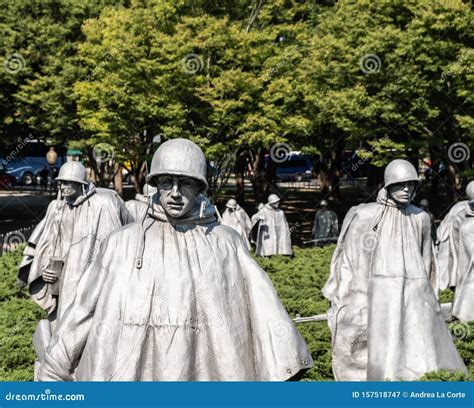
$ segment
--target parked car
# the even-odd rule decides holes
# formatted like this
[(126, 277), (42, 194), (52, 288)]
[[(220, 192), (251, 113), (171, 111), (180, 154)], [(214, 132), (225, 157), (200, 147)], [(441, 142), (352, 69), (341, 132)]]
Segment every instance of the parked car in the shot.
[[(46, 158), (46, 154), (49, 149), (44, 143), (28, 143), (16, 157), (10, 158), (8, 161), (1, 157), (0, 158), (0, 163), (6, 172), (7, 173), (15, 178), (16, 184), (29, 185), (37, 184), (37, 180), (41, 179), (42, 172), (49, 167)], [(56, 165), (56, 169), (66, 162), (65, 149), (57, 148), (58, 158)]]
[(309, 156), (297, 154), (291, 154), (287, 160), (281, 163), (278, 163), (276, 169), (276, 176), (277, 180), (286, 181), (299, 181), (308, 180), (311, 178), (313, 165), (311, 158)]
[(5, 170), (0, 168), (0, 188), (5, 188), (9, 189), (10, 188), (15, 184), (16, 180), (14, 176), (8, 174)]

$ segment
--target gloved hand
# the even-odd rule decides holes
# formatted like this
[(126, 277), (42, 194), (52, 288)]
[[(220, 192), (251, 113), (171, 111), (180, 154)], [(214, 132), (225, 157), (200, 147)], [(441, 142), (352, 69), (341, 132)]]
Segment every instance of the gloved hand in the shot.
[(43, 271), (42, 276), (43, 280), (48, 283), (53, 283), (57, 281), (59, 276), (58, 277), (58, 272), (54, 271), (50, 269), (45, 269), (47, 270)]

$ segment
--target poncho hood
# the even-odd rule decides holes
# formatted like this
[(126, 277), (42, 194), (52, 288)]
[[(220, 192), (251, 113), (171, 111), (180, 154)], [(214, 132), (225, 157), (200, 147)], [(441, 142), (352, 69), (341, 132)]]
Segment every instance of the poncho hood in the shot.
[(167, 215), (160, 203), (153, 203), (148, 212), (149, 216), (154, 219), (163, 222), (169, 223), (175, 226), (182, 225), (210, 225), (217, 222), (215, 207), (210, 203), (209, 199), (202, 194), (200, 194), (196, 199), (195, 205), (193, 207), (190, 212), (181, 218), (172, 218)]

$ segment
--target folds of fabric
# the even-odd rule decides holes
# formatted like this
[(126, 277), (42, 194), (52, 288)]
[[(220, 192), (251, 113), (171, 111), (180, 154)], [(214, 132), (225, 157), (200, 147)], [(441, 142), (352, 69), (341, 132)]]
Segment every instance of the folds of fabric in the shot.
[[(177, 224), (169, 223), (161, 210), (155, 206), (143, 225), (138, 222), (113, 233), (102, 246), (101, 254), (86, 272), (80, 283), (77, 296), (60, 325), (53, 339), (39, 378), (43, 380), (68, 380), (75, 369), (77, 380), (110, 381), (207, 381), (285, 380), (313, 364), (305, 343), (279, 300), (271, 282), (265, 273), (251, 257), (237, 232), (228, 227), (216, 224), (214, 217), (209, 216), (198, 223), (189, 218)], [(138, 237), (144, 234), (143, 265), (137, 269), (137, 256), (141, 251)]]
[[(50, 314), (57, 309), (58, 319), (73, 301), (79, 280), (97, 252), (100, 243), (114, 230), (131, 221), (129, 214), (120, 198), (115, 194), (102, 189), (96, 189), (91, 184), (86, 195), (81, 196), (72, 206), (66, 204), (64, 200), (55, 200), (49, 205), (45, 219), (36, 228), (25, 251), (18, 278), (28, 285), (32, 299)], [(56, 297), (51, 285), (43, 281), (42, 274), (47, 268), (52, 257), (59, 257), (63, 259), (64, 264), (59, 281), (59, 297)]]
[(235, 211), (231, 211), (228, 209), (225, 210), (222, 216), (222, 224), (230, 227), (234, 229), (239, 233), (243, 240), (247, 248), (250, 249), (251, 247), (249, 239), (249, 235), (251, 227), (251, 222), (249, 217), (245, 211), (239, 206)]
[(474, 211), (470, 209), (466, 212), (465, 217), (459, 228), (458, 237), (458, 249), (459, 247), (457, 266), (456, 279), (456, 287), (453, 305), (453, 315), (460, 320), (467, 321), (474, 321)]
[(259, 212), (252, 217), (253, 224), (252, 229), (257, 223), (261, 223), (258, 227), (258, 233), (256, 241), (256, 254), (259, 256), (269, 256), (278, 254), (285, 255), (292, 255), (291, 240), (291, 233), (284, 212), (280, 209), (276, 209), (267, 204), (259, 211)]
[(377, 203), (363, 204), (350, 210), (345, 219), (331, 265), (330, 277), (323, 291), (324, 295), (331, 301), (331, 308), (328, 314), (328, 323), (332, 334), (333, 350), (333, 371), (338, 381), (391, 380), (412, 380), (420, 378), (426, 372), (442, 369), (467, 371), (455, 348), (448, 329), (444, 322), (435, 293), (438, 287), (438, 275), (431, 236), (429, 215), (412, 205), (402, 208), (391, 205), (381, 194)]
[(437, 257), (440, 274), (440, 289), (443, 290), (447, 288), (456, 286), (457, 277), (456, 279), (458, 256), (458, 243), (457, 239), (460, 222), (464, 217), (468, 206), (467, 201), (462, 201), (454, 205), (438, 227), (437, 232), (437, 237), (439, 242), (438, 246)]
[(141, 194), (137, 194), (134, 200), (130, 200), (125, 203), (127, 209), (136, 223), (143, 220), (147, 212), (149, 207), (149, 203), (148, 198)]

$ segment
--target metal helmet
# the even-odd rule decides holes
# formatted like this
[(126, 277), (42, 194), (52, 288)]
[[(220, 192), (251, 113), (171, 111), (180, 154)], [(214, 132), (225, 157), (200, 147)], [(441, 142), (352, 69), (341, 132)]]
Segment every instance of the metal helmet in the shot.
[(420, 207), (428, 209), (429, 205), (429, 201), (426, 199), (422, 199), (419, 204)]
[(472, 182), (469, 182), (466, 189), (466, 193), (468, 201), (470, 202), (474, 201), (474, 181), (470, 181)]
[(385, 170), (384, 175), (384, 187), (386, 188), (394, 184), (398, 183), (411, 181), (419, 183), (419, 179), (417, 171), (411, 163), (406, 160), (400, 159), (395, 159), (388, 164)]
[(328, 201), (326, 200), (322, 200), (320, 204), (321, 207), (328, 207)]
[(229, 199), (227, 203), (226, 202), (226, 207), (230, 208), (235, 210), (237, 207), (237, 201), (234, 199)]
[(205, 185), (206, 189), (209, 187), (206, 179), (206, 161), (203, 151), (194, 143), (188, 139), (178, 138), (167, 141), (161, 145), (155, 153), (152, 160), (150, 173), (146, 179), (146, 183), (156, 186), (155, 178), (160, 175), (169, 175), (186, 176), (198, 180)]
[(157, 188), (149, 184), (145, 184), (143, 188), (143, 195), (146, 197), (148, 197), (156, 193), (157, 192)]
[(58, 177), (55, 179), (58, 181), (70, 181), (80, 183), (86, 185), (88, 185), (86, 169), (82, 163), (75, 161), (70, 161), (61, 166)]
[(268, 204), (272, 204), (280, 201), (280, 197), (277, 196), (279, 195), (274, 194), (270, 194), (268, 197)]

